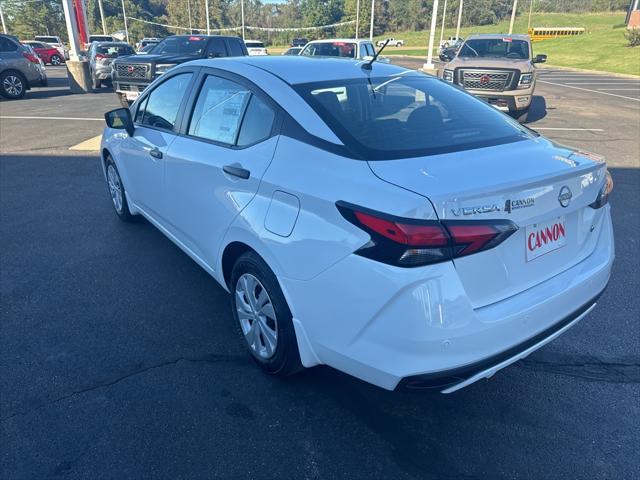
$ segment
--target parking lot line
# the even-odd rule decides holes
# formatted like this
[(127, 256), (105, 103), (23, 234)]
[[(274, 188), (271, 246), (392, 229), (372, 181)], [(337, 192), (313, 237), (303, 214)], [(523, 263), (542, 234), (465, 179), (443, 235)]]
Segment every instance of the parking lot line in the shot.
[(14, 119), (37, 120), (61, 120), (92, 121), (104, 121), (104, 118), (88, 118), (66, 117), (50, 117), (28, 116), (0, 116), (0, 119)]
[(615, 88), (599, 88), (596, 90), (617, 91), (631, 91), (640, 92), (640, 86), (637, 88), (619, 88), (621, 89)]
[(538, 127), (532, 126), (531, 128), (535, 130), (539, 130), (562, 131), (588, 131), (601, 132), (605, 131), (603, 129), (595, 128), (579, 128), (557, 127)]
[(636, 82), (568, 82), (565, 84), (570, 85), (636, 85), (640, 86), (640, 83)]
[(636, 98), (617, 94), (580, 87), (573, 85), (567, 85), (567, 84), (551, 82), (543, 80), (537, 80), (541, 83), (543, 83), (574, 89), (594, 93), (616, 97), (634, 101), (640, 102), (640, 98)]

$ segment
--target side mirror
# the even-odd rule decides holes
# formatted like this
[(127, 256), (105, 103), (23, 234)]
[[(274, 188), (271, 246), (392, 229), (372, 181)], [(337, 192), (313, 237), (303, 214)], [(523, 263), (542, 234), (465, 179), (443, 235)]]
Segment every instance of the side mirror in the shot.
[(545, 63), (547, 59), (547, 55), (542, 54), (538, 54), (533, 60), (533, 63)]
[(453, 52), (449, 51), (443, 51), (441, 55), (443, 59), (447, 62), (449, 62), (453, 60), (454, 56)]
[(221, 54), (218, 52), (209, 52), (207, 56), (209, 58), (216, 58), (221, 57)]
[(130, 110), (127, 108), (119, 108), (105, 113), (105, 120), (108, 127), (115, 129), (125, 129), (129, 136), (133, 136), (134, 132), (134, 126)]

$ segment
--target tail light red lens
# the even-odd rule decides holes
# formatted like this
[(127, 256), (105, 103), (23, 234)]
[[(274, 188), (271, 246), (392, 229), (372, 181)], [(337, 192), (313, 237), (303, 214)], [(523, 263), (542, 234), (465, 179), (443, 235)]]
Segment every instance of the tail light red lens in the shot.
[(101, 59), (106, 58), (104, 54), (98, 53), (95, 56), (96, 59)]
[(40, 62), (37, 56), (34, 55), (28, 52), (23, 52), (22, 55), (28, 60), (33, 63), (39, 64)]
[(491, 249), (500, 244), (519, 228), (509, 220), (456, 220), (446, 221), (406, 219), (377, 212), (344, 202), (337, 202), (337, 208), (346, 219), (371, 235), (371, 240), (355, 253), (388, 264), (405, 267), (413, 267), (441, 262)]

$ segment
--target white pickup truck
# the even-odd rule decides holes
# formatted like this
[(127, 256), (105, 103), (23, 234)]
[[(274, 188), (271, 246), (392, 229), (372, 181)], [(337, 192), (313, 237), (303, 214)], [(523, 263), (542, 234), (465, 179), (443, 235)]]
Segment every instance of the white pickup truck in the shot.
[[(399, 47), (404, 46), (404, 40), (402, 40), (392, 38), (387, 39), (389, 40), (388, 46), (392, 46)], [(381, 47), (385, 45), (386, 40), (378, 40), (376, 44), (377, 47)]]

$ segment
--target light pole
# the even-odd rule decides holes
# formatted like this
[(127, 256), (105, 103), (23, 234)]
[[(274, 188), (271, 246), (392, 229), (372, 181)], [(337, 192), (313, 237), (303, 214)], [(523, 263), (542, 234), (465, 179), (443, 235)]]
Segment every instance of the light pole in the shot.
[(371, 14), (370, 33), (370, 41), (373, 41), (374, 20), (375, 2), (375, 0), (372, 0), (371, 9)]
[(430, 32), (428, 49), (427, 56), (427, 62), (424, 66), (424, 70), (435, 70), (435, 66), (433, 64), (433, 53), (432, 53), (435, 36), (435, 32), (437, 21), (438, 4), (438, 0), (434, 0), (431, 22), (431, 27)]
[(359, 18), (360, 4), (360, 0), (357, 0), (356, 9), (356, 22), (355, 37), (356, 41), (358, 39), (359, 29)]
[(444, 35), (445, 23), (446, 14), (447, 4), (447, 0), (445, 0), (444, 5), (442, 19), (442, 23), (440, 41), (440, 45), (442, 45)]
[(530, 0), (530, 5), (528, 21), (527, 32), (527, 34), (530, 28), (531, 20), (531, 19), (533, 8), (534, 0)]
[(458, 16), (456, 32), (456, 39), (460, 39), (460, 31), (462, 14), (463, 6), (463, 0), (460, 0)]
[(243, 42), (245, 39), (245, 27), (244, 8), (244, 0), (241, 0), (241, 18), (242, 30), (242, 34)]
[(99, 12), (100, 12), (101, 22), (104, 36), (105, 35), (107, 35), (107, 32), (105, 20), (103, 6), (102, 0), (98, 0)]
[(189, 34), (193, 34), (192, 21), (191, 11), (191, 7), (190, 0), (187, 1), (188, 12), (189, 30)]
[(5, 21), (2, 9), (2, 5), (0, 3), (0, 18), (2, 26), (3, 31), (6, 35), (7, 31)]
[(129, 43), (129, 35), (128, 30), (126, 13), (125, 8), (124, 0), (121, 0), (123, 15), (125, 32), (127, 43)]
[(511, 16), (509, 31), (510, 32), (507, 33), (512, 34), (516, 15), (518, 0), (514, 0)]
[(208, 0), (205, 0), (205, 7), (206, 23), (207, 35), (210, 35), (210, 26), (209, 9)]

